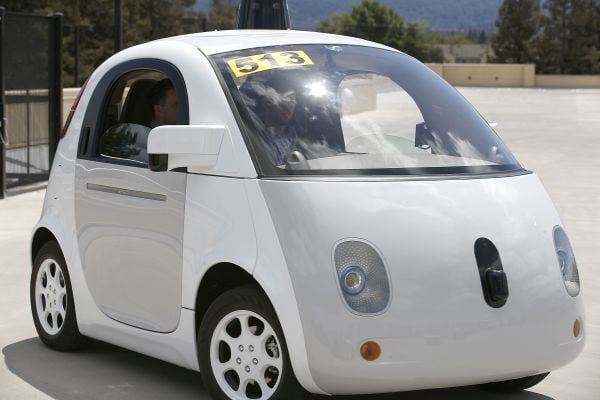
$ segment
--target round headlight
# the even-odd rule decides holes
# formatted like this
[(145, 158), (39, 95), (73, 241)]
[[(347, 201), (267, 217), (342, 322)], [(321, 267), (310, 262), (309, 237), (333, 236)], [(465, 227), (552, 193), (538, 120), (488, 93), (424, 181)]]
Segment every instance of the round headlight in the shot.
[(355, 295), (360, 293), (365, 288), (366, 282), (366, 276), (364, 271), (360, 267), (354, 266), (348, 266), (342, 273), (340, 278), (341, 282), (342, 289), (347, 293), (351, 295)]
[(580, 291), (580, 283), (577, 265), (576, 263), (574, 254), (567, 236), (564, 230), (559, 226), (554, 227), (553, 237), (559, 266), (567, 292), (570, 296), (574, 297), (578, 295)]

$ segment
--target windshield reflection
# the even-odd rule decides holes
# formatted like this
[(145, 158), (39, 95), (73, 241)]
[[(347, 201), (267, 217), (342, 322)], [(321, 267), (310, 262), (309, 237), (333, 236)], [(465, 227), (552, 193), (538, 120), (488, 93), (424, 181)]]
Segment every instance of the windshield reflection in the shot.
[(214, 56), (245, 124), (245, 132), (262, 173), (266, 175), (307, 174), (360, 174), (440, 174), (485, 173), (521, 169), (516, 160), (485, 121), (461, 95), (433, 72), (417, 61), (400, 53), (367, 47), (306, 45), (281, 48), (251, 49)]

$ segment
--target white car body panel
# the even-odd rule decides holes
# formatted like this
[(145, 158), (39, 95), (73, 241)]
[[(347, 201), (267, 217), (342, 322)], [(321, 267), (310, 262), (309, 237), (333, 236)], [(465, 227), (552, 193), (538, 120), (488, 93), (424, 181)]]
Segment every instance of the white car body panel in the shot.
[(173, 332), (178, 325), (181, 306), (183, 226), (186, 195), (186, 174), (173, 172), (161, 173), (152, 172), (145, 168), (109, 165), (97, 161), (79, 160), (75, 175), (75, 203), (77, 238), (86, 280), (96, 303), (106, 315), (126, 324), (157, 332)]
[(297, 378), (304, 388), (314, 393), (327, 394), (323, 389), (318, 386), (309, 368), (306, 343), (302, 323), (297, 305), (295, 290), (290, 273), (286, 266), (285, 258), (283, 254), (279, 240), (258, 180), (245, 180), (245, 186), (253, 218), (257, 240), (257, 261), (254, 276), (272, 300), (274, 306), (284, 333), (292, 365)]
[(254, 271), (256, 260), (256, 236), (250, 211), (244, 187), (244, 180), (191, 174), (188, 180), (188, 186), (189, 194), (187, 199), (186, 208), (183, 277), (184, 286), (183, 306), (194, 310), (199, 284), (203, 275), (213, 266), (220, 263), (229, 263), (239, 266), (250, 274)]
[[(34, 228), (34, 232), (41, 228), (48, 229), (56, 238), (64, 254), (69, 270), (77, 313), (79, 330), (84, 335), (111, 343), (191, 369), (199, 370), (195, 349), (196, 336), (194, 330), (194, 312), (182, 308), (177, 329), (168, 335), (135, 328), (113, 320), (100, 311), (92, 296), (84, 276), (77, 244), (77, 238), (74, 228), (74, 200), (73, 193), (74, 165), (72, 160), (67, 160), (59, 149), (56, 155), (52, 170), (52, 177), (46, 193), (44, 209), (39, 222)], [(61, 148), (63, 142), (68, 146), (68, 139), (64, 138), (61, 142)]]
[[(45, 227), (57, 238), (70, 272), (79, 329), (85, 335), (105, 341), (197, 371), (195, 305), (199, 287), (206, 272), (217, 263), (232, 263), (252, 274), (269, 297), (281, 323), (294, 371), (301, 385), (311, 392), (325, 394), (357, 394), (464, 385), (516, 378), (556, 369), (574, 359), (581, 351), (586, 337), (572, 338), (573, 319), (585, 320), (582, 297), (570, 297), (565, 290), (552, 241), (552, 228), (562, 223), (535, 174), (474, 179), (310, 179), (264, 180), (259, 178), (232, 110), (209, 60), (204, 56), (251, 47), (309, 43), (348, 44), (388, 48), (355, 38), (305, 32), (233, 31), (176, 37), (136, 46), (111, 57), (91, 75), (65, 138), (61, 140), (54, 160), (42, 215), (33, 232)], [(188, 94), (190, 125), (222, 125), (226, 127), (219, 159), (209, 174), (187, 174), (181, 277), (181, 309), (178, 323), (172, 332), (162, 333), (136, 328), (109, 318), (97, 305), (83, 270), (75, 218), (77, 151), (86, 106), (101, 77), (117, 64), (141, 58), (158, 58), (174, 64), (182, 74)], [(379, 316), (368, 317), (353, 315), (344, 303), (331, 259), (334, 244), (348, 238), (361, 238), (378, 247), (390, 271), (393, 294), (390, 307)], [(505, 307), (493, 310), (484, 301), (473, 254), (473, 242), (480, 237), (490, 238), (498, 247), (512, 292)], [(369, 339), (378, 340), (383, 349), (382, 359), (370, 364), (359, 358), (359, 345)], [(456, 271), (455, 279), (435, 280), (446, 267)], [(494, 347), (488, 347), (492, 336)]]
[[(557, 214), (536, 175), (481, 179), (424, 181), (413, 180), (366, 181), (290, 181), (264, 180), (260, 183), (282, 246), (295, 290), (309, 356), (309, 365), (319, 387), (329, 393), (341, 394), (386, 392), (447, 386), (457, 386), (533, 375), (555, 369), (571, 361), (582, 351), (584, 339), (572, 337), (573, 320), (584, 317), (582, 297), (572, 298), (566, 293), (557, 263), (552, 237), (553, 227), (561, 224)], [(336, 289), (339, 284), (331, 260), (334, 246), (340, 239), (358, 238), (370, 242), (381, 252), (390, 271), (393, 297), (390, 308), (379, 316), (357, 316), (346, 310), (344, 301)], [(492, 309), (484, 300), (473, 249), (478, 237), (490, 238), (497, 246), (508, 278), (510, 296), (504, 308)], [(368, 364), (360, 358), (359, 345), (372, 338), (382, 345), (382, 357)]]

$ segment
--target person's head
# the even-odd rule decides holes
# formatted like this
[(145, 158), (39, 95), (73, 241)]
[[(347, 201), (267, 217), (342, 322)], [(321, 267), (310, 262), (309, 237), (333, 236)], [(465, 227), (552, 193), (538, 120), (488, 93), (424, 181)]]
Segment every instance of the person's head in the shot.
[(177, 124), (177, 101), (176, 92), (172, 83), (167, 77), (157, 82), (151, 89), (149, 94), (154, 121), (156, 121), (157, 125), (173, 125)]

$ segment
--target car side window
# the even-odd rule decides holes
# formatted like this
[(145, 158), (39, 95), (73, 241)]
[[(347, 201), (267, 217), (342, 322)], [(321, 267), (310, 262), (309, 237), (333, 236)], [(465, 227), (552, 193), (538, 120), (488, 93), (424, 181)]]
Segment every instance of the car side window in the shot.
[(148, 165), (147, 140), (150, 130), (156, 126), (168, 124), (177, 124), (177, 112), (176, 91), (170, 79), (160, 72), (144, 70), (139, 70), (126, 73), (115, 82), (106, 98), (100, 118), (100, 135), (98, 143), (98, 155), (105, 160), (124, 160), (144, 166)]
[(187, 92), (182, 75), (174, 65), (164, 60), (144, 58), (122, 63), (104, 73), (96, 85), (87, 105), (82, 125), (77, 158), (86, 160), (144, 168), (148, 165), (147, 143), (148, 135), (152, 128), (162, 125), (189, 125), (189, 110)]

